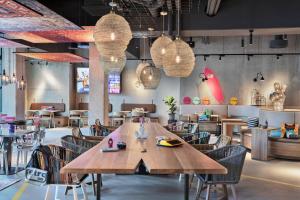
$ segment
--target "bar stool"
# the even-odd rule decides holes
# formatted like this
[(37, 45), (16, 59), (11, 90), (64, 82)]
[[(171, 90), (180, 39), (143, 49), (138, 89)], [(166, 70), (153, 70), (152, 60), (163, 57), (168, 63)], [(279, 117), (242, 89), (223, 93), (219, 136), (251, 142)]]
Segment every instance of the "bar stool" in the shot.
[(80, 129), (80, 124), (82, 120), (81, 113), (82, 115), (82, 112), (73, 110), (73, 112), (71, 109), (68, 122), (68, 127), (70, 127), (70, 123), (72, 127), (72, 122), (73, 120), (77, 120), (78, 121), (78, 125)]
[[(51, 128), (52, 116), (51, 112), (44, 110), (40, 110), (39, 112), (39, 116), (41, 121), (45, 121), (49, 123), (48, 124), (49, 128)], [(54, 124), (54, 129), (55, 127), (55, 122)]]

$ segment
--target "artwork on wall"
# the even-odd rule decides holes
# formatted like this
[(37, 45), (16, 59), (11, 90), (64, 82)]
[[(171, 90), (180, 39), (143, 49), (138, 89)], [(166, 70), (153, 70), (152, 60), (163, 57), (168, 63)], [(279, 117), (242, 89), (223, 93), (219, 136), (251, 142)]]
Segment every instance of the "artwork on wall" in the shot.
[(108, 90), (109, 94), (120, 94), (121, 92), (121, 76), (120, 72), (111, 72), (110, 74), (109, 72), (108, 79)]
[(202, 100), (202, 104), (205, 105), (210, 105), (210, 99), (208, 97), (204, 97)]
[(89, 93), (89, 68), (77, 68), (77, 79), (76, 83), (77, 89), (77, 93)]
[(208, 80), (206, 82), (213, 96), (216, 100), (217, 102), (221, 104), (224, 103), (224, 97), (222, 88), (218, 78), (213, 70), (207, 67), (205, 67), (203, 72), (206, 76), (210, 76), (212, 78), (208, 78)]
[(200, 103), (201, 102), (199, 97), (194, 97), (192, 101), (194, 105), (199, 105)]

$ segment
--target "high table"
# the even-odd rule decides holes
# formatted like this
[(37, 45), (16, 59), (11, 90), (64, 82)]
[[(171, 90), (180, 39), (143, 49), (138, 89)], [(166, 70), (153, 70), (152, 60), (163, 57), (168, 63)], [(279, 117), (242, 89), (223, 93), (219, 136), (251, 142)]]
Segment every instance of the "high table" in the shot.
[[(12, 156), (13, 149), (13, 145), (12, 144), (15, 138), (18, 138), (23, 136), (24, 135), (29, 134), (35, 132), (31, 130), (17, 130), (13, 133), (10, 133), (8, 129), (0, 129), (0, 138), (3, 138), (3, 149), (7, 151), (8, 170), (8, 175), (16, 174), (15, 173), (15, 168), (11, 166)], [(1, 175), (5, 174), (5, 170), (4, 167), (6, 166), (3, 166), (3, 169), (0, 169), (0, 175)], [(21, 168), (19, 168), (19, 171), (24, 170)]]
[[(204, 174), (226, 174), (228, 170), (218, 163), (197, 150), (177, 136), (169, 132), (158, 123), (149, 123), (145, 124), (145, 130), (148, 134), (148, 138), (145, 140), (138, 140), (135, 136), (135, 132), (139, 127), (139, 123), (125, 123), (109, 135), (99, 144), (81, 155), (61, 169), (61, 173), (92, 173), (97, 174), (97, 200), (101, 200), (101, 189), (100, 191), (101, 174), (111, 173), (130, 174), (134, 174), (139, 165), (143, 162), (150, 174), (185, 174), (184, 199), (189, 200), (189, 174), (197, 173)], [(182, 146), (174, 148), (160, 147), (156, 145), (156, 136), (165, 136), (178, 139), (184, 142)], [(116, 146), (117, 142), (120, 141), (126, 142), (127, 146), (126, 150), (122, 150), (115, 152), (102, 153), (100, 149), (107, 147), (109, 138), (112, 138), (114, 142), (113, 145)]]

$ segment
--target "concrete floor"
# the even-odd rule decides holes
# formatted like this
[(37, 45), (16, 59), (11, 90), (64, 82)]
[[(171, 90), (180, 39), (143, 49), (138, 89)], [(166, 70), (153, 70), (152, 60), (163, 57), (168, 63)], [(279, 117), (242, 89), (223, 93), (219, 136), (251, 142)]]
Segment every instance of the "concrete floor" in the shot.
[[(236, 187), (238, 199), (243, 200), (293, 200), (300, 199), (300, 162), (294, 162), (282, 160), (274, 160), (267, 162), (255, 161), (250, 159), (250, 154), (248, 154), (246, 160), (241, 181)], [(183, 199), (183, 182), (178, 182), (178, 176), (151, 176), (129, 175), (116, 175), (111, 174), (103, 176), (102, 199), (107, 200), (164, 200), (178, 200)], [(0, 200), (40, 200), (44, 199), (46, 187), (31, 185), (21, 181), (0, 192)], [(71, 133), (71, 129), (61, 128), (55, 129), (48, 129), (46, 137), (45, 143), (59, 144), (61, 136)], [(66, 197), (62, 186), (58, 193), (61, 200), (66, 199), (73, 199), (71, 190)], [(190, 199), (194, 199), (196, 180), (191, 188)], [(94, 199), (92, 187), (88, 186), (89, 199)], [(83, 198), (80, 190), (78, 188), (79, 198)], [(83, 132), (88, 135), (88, 129), (84, 129)], [(54, 200), (54, 188), (52, 188), (52, 196)], [(18, 176), (22, 178), (24, 173), (19, 173)], [(0, 179), (8, 177), (0, 176)], [(229, 191), (230, 199), (232, 197)]]

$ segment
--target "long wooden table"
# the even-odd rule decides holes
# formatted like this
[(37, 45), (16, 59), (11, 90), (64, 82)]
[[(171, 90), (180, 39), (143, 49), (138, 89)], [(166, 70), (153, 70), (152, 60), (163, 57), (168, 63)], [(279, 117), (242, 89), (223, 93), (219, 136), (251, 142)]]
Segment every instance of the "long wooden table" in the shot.
[[(148, 134), (148, 138), (142, 141), (135, 138), (135, 132), (139, 127), (139, 123), (125, 123), (104, 139), (102, 142), (80, 156), (61, 169), (61, 173), (93, 173), (97, 174), (97, 200), (100, 200), (100, 188), (101, 174), (111, 173), (134, 174), (141, 162), (143, 162), (150, 174), (185, 174), (185, 192), (184, 199), (189, 200), (189, 174), (193, 173), (210, 174), (226, 174), (228, 170), (215, 161), (211, 159), (191, 146), (175, 135), (169, 132), (158, 123), (149, 123), (145, 124), (145, 130)], [(173, 138), (177, 138), (184, 143), (182, 146), (174, 148), (160, 147), (156, 145), (156, 136), (167, 136)], [(101, 148), (108, 147), (108, 138), (112, 138), (114, 142), (114, 147), (120, 141), (126, 142), (127, 146), (126, 150), (122, 150), (117, 152), (101, 152)], [(146, 148), (146, 152), (142, 151)]]

